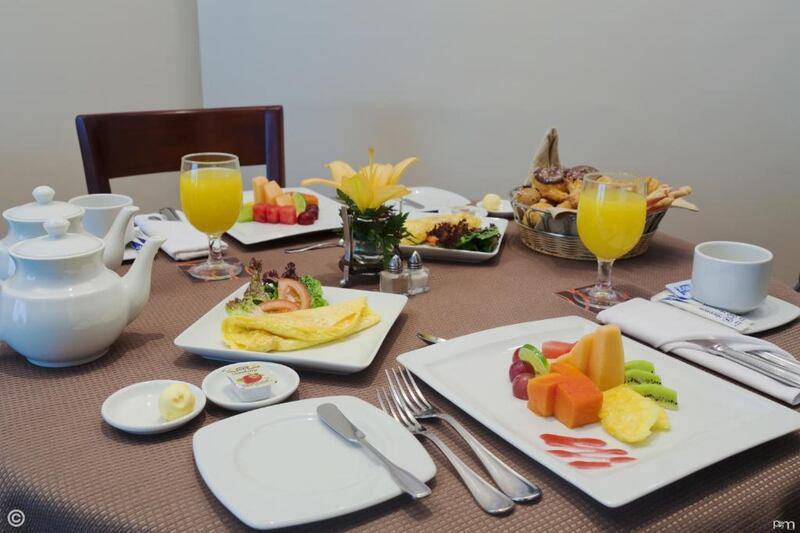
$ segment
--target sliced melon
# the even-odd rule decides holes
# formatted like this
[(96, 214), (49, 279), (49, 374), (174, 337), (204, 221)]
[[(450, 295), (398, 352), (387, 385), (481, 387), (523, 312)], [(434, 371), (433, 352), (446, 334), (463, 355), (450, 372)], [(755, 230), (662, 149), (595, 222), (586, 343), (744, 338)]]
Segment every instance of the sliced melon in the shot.
[(599, 327), (594, 333), (589, 360), (586, 373), (602, 392), (623, 384), (625, 379), (624, 370), (624, 355), (621, 332), (617, 325), (605, 325)]

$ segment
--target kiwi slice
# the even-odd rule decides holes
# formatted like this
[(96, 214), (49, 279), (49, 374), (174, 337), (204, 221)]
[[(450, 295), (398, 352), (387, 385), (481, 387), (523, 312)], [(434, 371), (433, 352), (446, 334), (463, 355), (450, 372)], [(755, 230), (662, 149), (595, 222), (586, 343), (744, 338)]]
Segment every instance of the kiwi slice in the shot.
[(626, 384), (655, 384), (660, 385), (662, 382), (660, 376), (654, 373), (648, 371), (637, 369), (631, 369), (624, 372)]
[(635, 369), (653, 373), (655, 372), (655, 368), (653, 363), (649, 361), (645, 360), (633, 360), (625, 362), (624, 367), (624, 371)]
[(645, 397), (652, 399), (659, 405), (667, 409), (674, 410), (678, 410), (678, 403), (677, 392), (674, 390), (661, 385), (653, 384), (629, 384), (628, 386), (633, 390)]

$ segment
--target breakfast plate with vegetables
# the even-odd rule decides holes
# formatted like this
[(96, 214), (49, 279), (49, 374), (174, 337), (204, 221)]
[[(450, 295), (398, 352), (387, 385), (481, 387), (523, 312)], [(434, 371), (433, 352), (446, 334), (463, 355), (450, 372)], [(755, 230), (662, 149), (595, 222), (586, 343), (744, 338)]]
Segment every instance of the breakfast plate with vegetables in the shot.
[(281, 187), (275, 182), (262, 177), (255, 177), (252, 182), (253, 189), (243, 192), (243, 203), (237, 223), (227, 233), (243, 244), (248, 245), (289, 237), (322, 231), (336, 230), (342, 226), (339, 214), (339, 204), (329, 198), (315, 193), (309, 189), (301, 187)]
[(400, 355), (398, 361), (456, 405), (536, 461), (608, 507), (619, 507), (725, 458), (765, 442), (800, 429), (800, 414), (779, 404), (626, 337), (614, 325), (600, 326), (581, 317), (570, 316), (506, 326), (475, 333)]
[(477, 216), (472, 213), (459, 213), (436, 214), (410, 213), (405, 225), (408, 235), (400, 242), (400, 249), (405, 255), (417, 250), (423, 258), (475, 263), (489, 260), (498, 254), (509, 222), (504, 219)]
[(294, 264), (290, 263), (280, 270), (264, 268), (259, 260), (251, 259), (248, 265), (250, 281), (219, 303), (180, 334), (173, 342), (179, 347), (206, 358), (234, 362), (266, 361), (336, 373), (350, 373), (360, 371), (370, 365), (389, 331), (407, 303), (407, 297), (403, 295), (322, 286), (317, 278), (297, 273)]

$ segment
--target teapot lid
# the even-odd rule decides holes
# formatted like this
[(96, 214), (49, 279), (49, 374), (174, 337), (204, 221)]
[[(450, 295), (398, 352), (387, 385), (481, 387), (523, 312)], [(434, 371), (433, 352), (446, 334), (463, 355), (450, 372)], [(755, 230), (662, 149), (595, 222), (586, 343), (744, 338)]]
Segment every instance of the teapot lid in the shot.
[(11, 247), (10, 252), (12, 256), (27, 259), (61, 259), (86, 255), (103, 249), (104, 245), (103, 240), (88, 234), (68, 233), (69, 221), (64, 218), (58, 217), (49, 219), (43, 224), (47, 235), (18, 242)]
[(2, 213), (4, 217), (13, 221), (30, 222), (43, 222), (50, 218), (61, 217), (69, 219), (81, 215), (84, 211), (82, 207), (66, 202), (53, 200), (55, 193), (54, 189), (48, 186), (37, 186), (32, 193), (35, 201), (11, 208)]

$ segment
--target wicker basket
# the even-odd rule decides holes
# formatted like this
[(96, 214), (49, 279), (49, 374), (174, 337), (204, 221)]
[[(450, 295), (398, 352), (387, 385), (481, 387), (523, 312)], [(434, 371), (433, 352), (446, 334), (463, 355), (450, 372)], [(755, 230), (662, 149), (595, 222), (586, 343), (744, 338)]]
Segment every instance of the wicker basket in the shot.
[[(552, 256), (576, 260), (596, 261), (596, 257), (585, 247), (578, 236), (576, 218), (576, 213), (563, 213), (556, 217), (546, 211), (535, 210), (538, 219), (533, 225), (529, 215), (531, 208), (515, 201), (515, 194), (519, 187), (511, 191), (510, 195), (514, 218), (520, 230), (521, 238), (525, 245), (535, 251)], [(648, 213), (645, 224), (644, 233), (635, 247), (620, 259), (635, 257), (644, 254), (647, 250), (660, 222), (666, 213), (667, 209)]]

